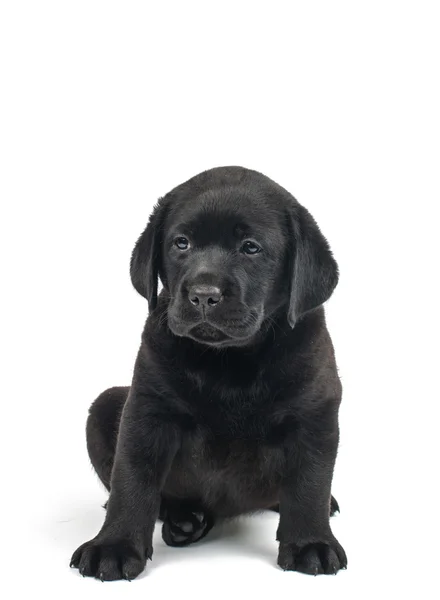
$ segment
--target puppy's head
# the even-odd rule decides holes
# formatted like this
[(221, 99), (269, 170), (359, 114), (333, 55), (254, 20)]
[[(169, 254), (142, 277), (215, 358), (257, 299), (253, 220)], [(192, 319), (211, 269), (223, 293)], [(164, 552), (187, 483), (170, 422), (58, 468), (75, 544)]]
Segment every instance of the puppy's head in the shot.
[(292, 328), (304, 313), (317, 307), (329, 298), (338, 281), (338, 270), (327, 243), (310, 214), (283, 188), (259, 173), (238, 167), (223, 167), (204, 172), (174, 189), (157, 203), (146, 229), (136, 243), (131, 262), (131, 279), (136, 290), (148, 300), (150, 311), (156, 307), (159, 276), (169, 299), (168, 310), (168, 324), (174, 335), (190, 337), (200, 343), (218, 347), (246, 345), (250, 343), (265, 321), (277, 311), (283, 310)]

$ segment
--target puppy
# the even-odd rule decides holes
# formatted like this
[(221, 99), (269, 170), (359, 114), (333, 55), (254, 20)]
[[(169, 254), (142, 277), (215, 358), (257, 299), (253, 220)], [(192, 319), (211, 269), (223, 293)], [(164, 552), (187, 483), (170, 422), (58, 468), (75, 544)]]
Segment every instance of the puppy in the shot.
[[(92, 404), (87, 423), (87, 445), (92, 465), (110, 493), (105, 521), (96, 537), (77, 548), (70, 563), (84, 575), (107, 580), (132, 579), (141, 573), (153, 552), (152, 539), (156, 519), (163, 519), (162, 534), (167, 545), (182, 546), (201, 540), (220, 519), (266, 509), (279, 510), (279, 567), (311, 574), (333, 574), (347, 566), (346, 554), (330, 530), (329, 517), (338, 507), (330, 492), (338, 444), (338, 413), (341, 397), (341, 386), (322, 305), (330, 297), (338, 281), (338, 269), (327, 242), (310, 214), (285, 189), (258, 172), (233, 166), (208, 170), (183, 183), (159, 200), (146, 228), (136, 243), (131, 260), (131, 279), (136, 290), (147, 299), (150, 313), (144, 329), (131, 386), (108, 389)], [(158, 296), (158, 278), (164, 287)]]

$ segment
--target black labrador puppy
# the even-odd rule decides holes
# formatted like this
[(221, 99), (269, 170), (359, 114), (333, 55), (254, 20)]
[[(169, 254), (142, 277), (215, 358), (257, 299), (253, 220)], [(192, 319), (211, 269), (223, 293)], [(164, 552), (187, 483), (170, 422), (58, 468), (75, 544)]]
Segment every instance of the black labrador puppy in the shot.
[[(131, 386), (108, 389), (92, 405), (87, 424), (87, 445), (93, 467), (110, 493), (104, 525), (96, 537), (77, 548), (70, 563), (84, 575), (108, 580), (136, 578), (153, 555), (152, 538), (157, 517), (163, 520), (162, 537), (168, 545), (183, 546), (202, 539), (218, 520), (265, 509), (280, 510), (278, 563), (284, 570), (333, 574), (347, 565), (345, 552), (330, 530), (329, 517), (338, 507), (330, 492), (338, 442), (338, 413), (341, 397), (341, 386), (322, 306), (337, 285), (338, 269), (327, 242), (311, 215), (285, 189), (258, 172), (235, 166), (208, 170), (183, 183), (159, 200), (146, 228), (136, 244), (131, 261), (131, 279), (136, 290), (148, 300), (150, 314), (146, 322)], [(164, 288), (158, 296), (158, 277)]]

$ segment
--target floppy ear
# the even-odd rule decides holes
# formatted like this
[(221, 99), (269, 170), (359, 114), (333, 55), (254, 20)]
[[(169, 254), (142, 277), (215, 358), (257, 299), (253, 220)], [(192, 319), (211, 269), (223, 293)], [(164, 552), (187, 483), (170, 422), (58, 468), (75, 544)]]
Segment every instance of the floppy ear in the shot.
[(291, 268), (292, 269), (288, 318), (289, 323), (293, 329), (299, 317), (306, 312), (324, 303), (331, 295), (338, 282), (338, 266), (331, 252), (329, 245), (312, 216), (303, 206), (297, 204), (292, 207), (290, 218), (291, 228), (292, 259)]
[(139, 294), (146, 298), (148, 302), (150, 312), (153, 311), (157, 304), (158, 280), (162, 255), (162, 237), (167, 208), (164, 198), (161, 198), (155, 206), (146, 228), (137, 241), (131, 256), (130, 269), (130, 273), (132, 284)]

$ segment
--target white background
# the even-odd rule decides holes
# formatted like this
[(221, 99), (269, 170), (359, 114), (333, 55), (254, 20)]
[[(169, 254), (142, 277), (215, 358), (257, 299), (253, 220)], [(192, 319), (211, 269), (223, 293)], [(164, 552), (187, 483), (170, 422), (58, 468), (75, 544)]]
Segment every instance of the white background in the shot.
[[(3, 1), (0, 8), (1, 118), (1, 368), (2, 376), (1, 486), (1, 585), (9, 589), (7, 597), (176, 598), (272, 597), (381, 598), (418, 594), (424, 598), (438, 597), (439, 534), (438, 499), (438, 298), (439, 106), (439, 18), (437, 2), (161, 2), (31, 1)], [(157, 197), (207, 167), (236, 164), (260, 170), (287, 188), (313, 213), (332, 246), (341, 270), (341, 282), (326, 309), (345, 391), (341, 414), (341, 443), (333, 489), (342, 511), (333, 522), (334, 531), (347, 550), (350, 568), (334, 577), (309, 577), (276, 568), (276, 514), (248, 518), (211, 534), (202, 544), (186, 549), (167, 548), (156, 529), (154, 559), (144, 576), (133, 582), (102, 583), (81, 577), (67, 566), (73, 549), (95, 535), (103, 522), (105, 494), (89, 464), (85, 446), (84, 425), (89, 404), (105, 387), (129, 384), (148, 305), (132, 288), (128, 273), (129, 255)]]

